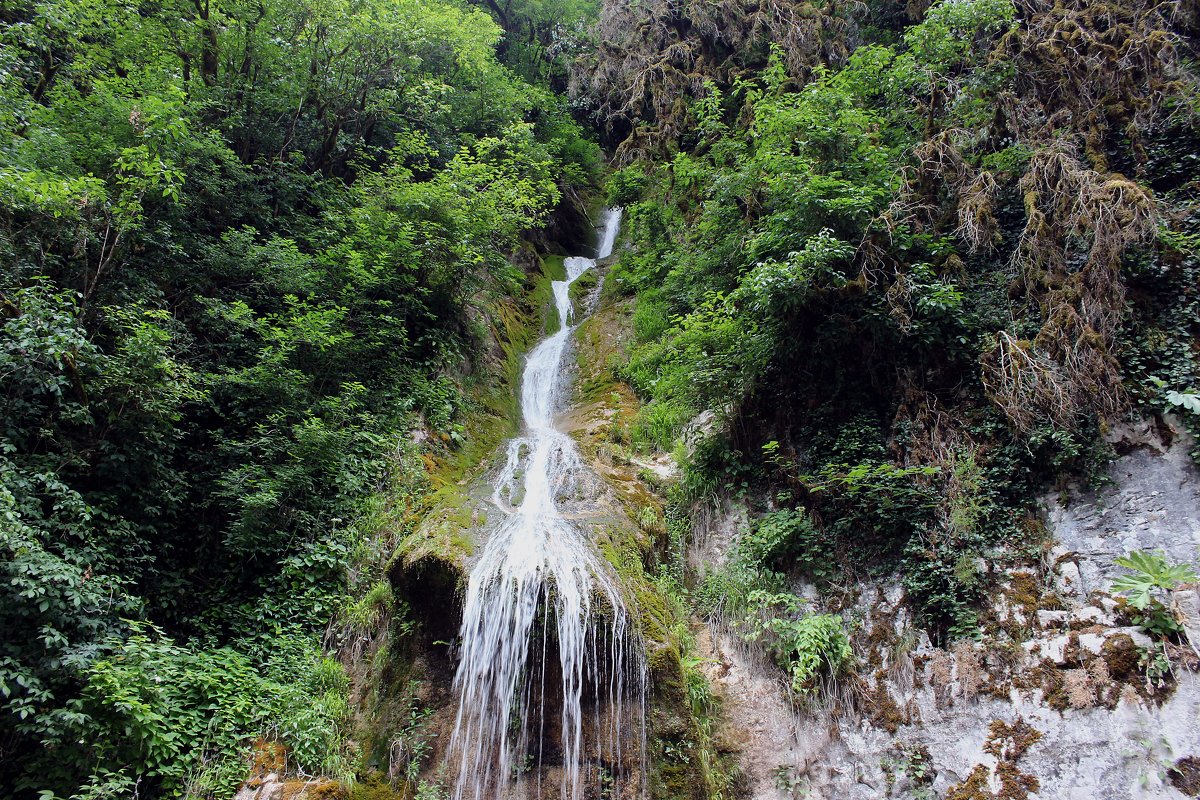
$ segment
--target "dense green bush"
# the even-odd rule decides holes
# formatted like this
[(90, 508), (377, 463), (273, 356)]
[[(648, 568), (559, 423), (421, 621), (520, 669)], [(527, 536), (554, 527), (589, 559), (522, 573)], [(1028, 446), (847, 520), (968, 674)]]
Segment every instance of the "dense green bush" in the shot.
[(228, 794), (245, 778), (245, 752), (258, 736), (288, 743), (289, 769), (338, 777), (348, 775), (341, 739), (349, 714), (344, 670), (336, 661), (323, 657), (314, 637), (286, 633), (274, 638), (270, 655), (261, 664), (233, 647), (202, 648), (182, 646), (157, 631), (138, 626), (133, 635), (113, 645), (111, 653), (91, 663), (86, 670), (87, 684), (78, 708), (83, 716), (77, 732), (80, 742), (96, 742), (94, 756), (101, 763), (121, 765), (147, 782), (147, 787), (171, 796), (182, 792)]
[(842, 618), (828, 614), (799, 614), (804, 603), (793, 595), (756, 592), (750, 596), (750, 602), (761, 606), (761, 616), (748, 619), (743, 637), (750, 642), (763, 640), (767, 650), (787, 672), (790, 678), (792, 691), (802, 698), (812, 695), (820, 686), (822, 679), (837, 679), (850, 664), (852, 654), (848, 636)]
[(836, 556), (825, 533), (815, 525), (804, 509), (783, 509), (767, 513), (755, 520), (753, 529), (739, 540), (738, 554), (749, 563), (770, 569), (797, 572), (819, 582), (837, 575)]

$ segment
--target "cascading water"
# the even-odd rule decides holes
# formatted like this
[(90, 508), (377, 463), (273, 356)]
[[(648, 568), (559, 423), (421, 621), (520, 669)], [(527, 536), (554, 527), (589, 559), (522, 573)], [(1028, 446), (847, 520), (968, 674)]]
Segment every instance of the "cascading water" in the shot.
[[(537, 770), (536, 796), (541, 797), (544, 768), (561, 765), (559, 796), (563, 800), (582, 800), (586, 770), (594, 781), (619, 779), (629, 765), (621, 765), (623, 752), (644, 753), (644, 656), (611, 568), (598, 556), (586, 526), (563, 515), (558, 500), (576, 492), (582, 467), (574, 440), (554, 427), (562, 379), (562, 360), (573, 329), (569, 290), (572, 282), (596, 263), (596, 258), (566, 258), (567, 280), (553, 282), (553, 295), (561, 327), (530, 352), (523, 376), (521, 399), (525, 431), (508, 444), (506, 464), (496, 484), (493, 500), (504, 512), (470, 574), (461, 630), (461, 659), (454, 683), (460, 702), (450, 749), (458, 764), (454, 800), (484, 800), (527, 795), (525, 773)], [(620, 221), (620, 209), (604, 212), (597, 259), (611, 254)], [(562, 704), (560, 714), (552, 714), (555, 702)], [(585, 704), (592, 713), (585, 721)]]

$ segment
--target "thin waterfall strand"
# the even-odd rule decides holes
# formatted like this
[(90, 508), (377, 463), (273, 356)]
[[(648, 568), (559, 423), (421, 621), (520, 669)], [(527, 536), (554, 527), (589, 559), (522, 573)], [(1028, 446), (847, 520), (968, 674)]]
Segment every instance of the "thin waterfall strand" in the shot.
[[(597, 263), (595, 258), (572, 257), (565, 260), (567, 279), (551, 283), (560, 328), (530, 352), (523, 376), (521, 397), (525, 434), (508, 442), (506, 463), (495, 486), (493, 500), (506, 514), (490, 537), (469, 577), (461, 634), (461, 659), (454, 683), (460, 702), (450, 749), (458, 763), (454, 800), (487, 800), (524, 794), (523, 777), (531, 757), (541, 766), (547, 737), (545, 707), (547, 693), (546, 668), (551, 652), (547, 646), (552, 624), (557, 647), (561, 702), (558, 737), (562, 769), (560, 796), (564, 800), (582, 800), (585, 762), (589, 756), (618, 775), (623, 773), (622, 752), (631, 741), (644, 758), (644, 655), (611, 569), (599, 558), (585, 528), (561, 515), (556, 498), (574, 490), (582, 465), (573, 439), (554, 428), (564, 355), (571, 332), (570, 284)], [(620, 222), (620, 209), (605, 211), (597, 259), (610, 255)], [(585, 754), (584, 689), (590, 687), (595, 716), (593, 751)], [(540, 615), (542, 644), (535, 642)], [(537, 731), (530, 730), (531, 715), (537, 719)], [(541, 795), (540, 769), (536, 794)]]

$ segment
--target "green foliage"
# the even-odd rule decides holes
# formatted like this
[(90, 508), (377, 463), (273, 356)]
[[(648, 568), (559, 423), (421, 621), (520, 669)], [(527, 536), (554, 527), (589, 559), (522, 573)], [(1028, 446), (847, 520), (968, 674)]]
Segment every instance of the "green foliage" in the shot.
[(85, 716), (78, 730), (80, 741), (91, 742), (94, 763), (126, 766), (170, 794), (178, 793), (190, 781), (204, 791), (229, 792), (244, 778), (244, 764), (238, 756), (259, 736), (285, 743), (294, 766), (311, 774), (344, 775), (347, 765), (342, 761), (341, 735), (349, 713), (347, 698), (348, 681), (339, 664), (323, 658), (311, 639), (294, 634), (275, 639), (276, 651), (260, 669), (247, 656), (230, 648), (185, 648), (152, 628), (141, 626), (125, 641), (114, 644), (113, 653), (90, 664), (79, 708)]
[(434, 710), (422, 705), (418, 698), (419, 686), (414, 682), (410, 682), (405, 697), (406, 705), (400, 717), (399, 726), (392, 738), (392, 748), (399, 748), (404, 755), (403, 778), (408, 785), (418, 787), (418, 793), (427, 786), (430, 790), (442, 788), (434, 784), (417, 783), (422, 771), (428, 766), (427, 761), (433, 747), (433, 741), (435, 734), (431, 732), (428, 721)]
[(1012, 26), (1018, 12), (1011, 0), (942, 0), (930, 7), (921, 23), (908, 29), (904, 36), (909, 52), (917, 62), (937, 70), (942, 70), (962, 62), (970, 55), (981, 51), (980, 42)]
[[(105, 553), (90, 519), (96, 513), (79, 495), (47, 474), (29, 475), (18, 472), (7, 458), (0, 457), (0, 570), (0, 619), (6, 632), (0, 658), (0, 698), (13, 728), (25, 735), (53, 740), (66, 735), (70, 727), (80, 719), (77, 711), (65, 703), (90, 662), (106, 651), (108, 639), (126, 628), (120, 616), (137, 614), (140, 605), (129, 593), (129, 579), (113, 572), (119, 563)], [(48, 520), (39, 512), (44, 501), (54, 503), (55, 513)]]
[[(853, 248), (847, 235), (863, 229), (894, 179), (894, 151), (874, 135), (881, 121), (873, 112), (870, 94), (858, 94), (878, 65), (864, 60), (849, 72), (823, 76), (795, 95), (765, 87), (744, 89), (755, 113), (749, 132), (722, 134), (704, 159), (681, 154), (655, 177), (661, 193), (649, 196), (646, 173), (631, 168), (620, 173), (615, 188), (630, 204), (626, 225), (638, 249), (624, 253), (613, 277), (618, 286), (639, 290), (638, 347), (624, 373), (639, 393), (689, 409), (736, 407), (765, 381), (792, 350), (788, 327), (848, 285)], [(679, 206), (695, 197), (699, 211), (694, 220), (679, 219)], [(736, 209), (736, 204), (760, 206), (762, 211), (749, 220)]]
[(743, 533), (724, 567), (706, 572), (693, 598), (700, 612), (726, 621), (748, 642), (758, 642), (789, 675), (792, 689), (801, 699), (811, 699), (823, 682), (839, 677), (852, 664), (849, 638), (841, 618), (835, 615), (804, 613), (806, 601), (785, 590), (785, 572), (805, 574), (820, 581), (834, 576), (834, 560), (820, 532), (802, 509), (782, 509), (761, 516), (750, 530)]
[(738, 555), (749, 563), (764, 568), (794, 572), (810, 577), (820, 582), (836, 576), (836, 559), (826, 535), (812, 521), (803, 508), (771, 511), (756, 520), (751, 530), (738, 541)]
[(638, 201), (648, 185), (649, 181), (643, 170), (639, 167), (628, 167), (623, 169), (615, 171), (610, 175), (606, 184), (606, 202), (611, 207), (622, 207), (632, 205)]
[[(1186, 429), (1195, 434), (1200, 431), (1200, 417), (1195, 412), (1194, 388), (1200, 384), (1200, 366), (1193, 343), (1200, 330), (1196, 316), (1200, 311), (1200, 226), (1200, 221), (1190, 214), (1175, 228), (1159, 229), (1160, 252), (1142, 251), (1127, 259), (1132, 286), (1145, 300), (1132, 306), (1132, 323), (1123, 334), (1122, 359), (1133, 400), (1144, 413), (1176, 412)], [(1173, 146), (1192, 140), (1186, 136), (1174, 136)], [(1169, 171), (1186, 170), (1183, 166), (1173, 161)], [(1200, 446), (1192, 450), (1192, 459), (1200, 459)]]
[(421, 781), (414, 796), (414, 800), (446, 800), (449, 796), (449, 792), (442, 784), (437, 782)]
[(1164, 399), (1171, 405), (1181, 408), (1194, 414), (1200, 415), (1200, 393), (1192, 392), (1181, 392), (1173, 390), (1169, 390), (1164, 394)]
[(343, 620), (353, 629), (357, 631), (369, 632), (374, 630), (386, 616), (391, 614), (397, 607), (391, 584), (388, 580), (378, 580), (372, 584), (363, 595), (355, 600), (348, 599), (340, 615)]
[(859, 535), (864, 537), (860, 546), (868, 553), (873, 546), (883, 555), (892, 554), (930, 521), (937, 504), (933, 487), (926, 479), (938, 473), (937, 467), (898, 467), (890, 462), (868, 462), (856, 464), (826, 464), (818, 474), (804, 479), (809, 492), (819, 500), (822, 508), (836, 515), (835, 527), (844, 535)]
[(646, 449), (667, 450), (671, 448), (685, 425), (694, 417), (692, 406), (673, 398), (666, 398), (661, 400), (656, 400), (640, 409), (629, 430), (631, 442), (634, 446)]
[(1195, 571), (1189, 565), (1169, 563), (1165, 554), (1155, 554), (1144, 551), (1133, 551), (1127, 555), (1115, 558), (1115, 563), (1130, 570), (1131, 574), (1119, 576), (1112, 583), (1112, 590), (1126, 596), (1130, 604), (1138, 613), (1134, 621), (1161, 638), (1176, 636), (1182, 633), (1182, 627), (1161, 598), (1184, 583), (1196, 583), (1198, 579)]
[[(428, 430), (427, 455), (443, 456), (462, 445), (474, 397), (494, 380), (487, 364), (499, 307), (525, 291), (526, 276), (509, 259), (527, 234), (598, 174), (599, 158), (562, 98), (517, 76), (506, 64), (501, 27), (480, 9), (441, 0), (240, 3), (233, 0), (142, 8), (103, 0), (52, 0), (0, 11), (0, 473), (0, 742), (0, 785), (70, 796), (133, 780), (144, 797), (176, 791), (187, 778), (200, 794), (224, 792), (247, 736), (273, 733), (248, 708), (275, 692), (292, 707), (269, 710), (306, 771), (334, 769), (343, 731), (327, 689), (298, 666), (276, 669), (276, 651), (323, 629), (336, 614), (367, 627), (392, 610), (378, 571), (388, 536), (406, 525), (429, 481), (411, 430)], [(566, 19), (582, 20), (587, 3), (526, 4), (521, 19)], [(399, 507), (386, 525), (365, 523), (386, 493)], [(220, 731), (195, 727), (209, 704), (223, 716)], [(191, 679), (211, 693), (227, 683), (219, 697), (186, 694)], [(226, 772), (199, 787), (201, 763)], [(87, 751), (67, 759), (87, 724)], [(132, 634), (148, 619), (163, 635)]]
[[(1200, 430), (1193, 394), (1200, 381), (1196, 347), (1200, 276), (1197, 217), (1184, 188), (1198, 177), (1193, 126), (1133, 110), (1147, 107), (1138, 87), (1105, 85), (1105, 108), (1126, 108), (1125, 120), (1052, 116), (1062, 103), (1089, 93), (1081, 76), (1059, 79), (1064, 30), (1104, 31), (1091, 6), (1024, 7), (1006, 0), (946, 0), (932, 4), (917, 21), (873, 5), (855, 40), (827, 62), (797, 50), (797, 40), (766, 26), (758, 51), (730, 39), (738, 69), (698, 67), (683, 94), (686, 122), (665, 102), (650, 112), (612, 105), (603, 110), (640, 119), (620, 147), (625, 156), (652, 150), (655, 135), (668, 153), (657, 163), (635, 162), (616, 175), (610, 191), (625, 203), (629, 247), (611, 273), (610, 286), (636, 297), (634, 344), (621, 374), (645, 401), (635, 426), (639, 445), (675, 450), (690, 418), (711, 419), (703, 436), (688, 434), (682, 489), (701, 502), (726, 494), (804, 505), (803, 522), (787, 507), (760, 520), (744, 541), (755, 556), (705, 579), (699, 592), (712, 608), (725, 608), (719, 592), (784, 572), (826, 578), (820, 567), (898, 572), (918, 616), (935, 636), (975, 635), (984, 590), (974, 565), (985, 552), (1031, 553), (1039, 543), (1022, 520), (1038, 490), (1069, 473), (1101, 481), (1111, 452), (1100, 435), (1132, 402), (1146, 415), (1176, 410), (1188, 430)], [(1130, 198), (1101, 204), (1131, 220), (1149, 214), (1139, 233), (1105, 238), (1081, 193), (1123, 182)], [(1167, 75), (1174, 57), (1148, 44), (1175, 38), (1178, 24), (1152, 12), (1121, 6)], [(811, 10), (814, 28), (837, 37), (837, 11)], [(1177, 109), (1190, 101), (1162, 82)]]
[(970, 551), (962, 549), (949, 540), (935, 540), (922, 536), (914, 536), (904, 548), (901, 563), (902, 582), (908, 599), (916, 608), (919, 621), (937, 636), (944, 638), (972, 638), (978, 635), (978, 617), (975, 606), (983, 599), (983, 587), (976, 574)]
[(89, 778), (87, 782), (68, 798), (60, 798), (49, 790), (44, 790), (38, 793), (39, 800), (111, 800), (119, 797), (136, 796), (138, 789), (138, 782), (128, 774), (128, 770), (124, 769), (114, 772), (105, 769), (101, 769)]
[(775, 660), (789, 673), (792, 691), (803, 699), (811, 697), (821, 685), (822, 679), (836, 679), (850, 665), (852, 655), (848, 636), (841, 618), (831, 614), (802, 614), (803, 600), (788, 593), (776, 594), (755, 590), (748, 599), (751, 605), (760, 611), (746, 618), (742, 635), (747, 642), (762, 641)]

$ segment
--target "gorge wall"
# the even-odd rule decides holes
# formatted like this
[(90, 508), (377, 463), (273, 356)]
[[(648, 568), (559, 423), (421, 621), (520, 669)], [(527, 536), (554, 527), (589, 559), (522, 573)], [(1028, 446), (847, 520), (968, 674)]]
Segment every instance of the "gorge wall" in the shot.
[[(1042, 498), (1047, 534), (1041, 560), (1027, 568), (1005, 570), (997, 579), (1001, 590), (987, 602), (985, 634), (979, 641), (962, 640), (949, 648), (937, 648), (913, 624), (897, 584), (868, 582), (849, 587), (854, 598), (846, 611), (863, 626), (854, 636), (861, 669), (851, 690), (827, 698), (828, 710), (794, 709), (778, 671), (748, 652), (745, 644), (722, 632), (712, 634), (710, 677), (725, 705), (725, 737), (747, 770), (753, 797), (905, 798), (1176, 798), (1196, 795), (1197, 755), (1200, 751), (1200, 689), (1196, 654), (1181, 645), (1161, 645), (1128, 621), (1128, 609), (1109, 592), (1119, 569), (1112, 560), (1133, 550), (1164, 551), (1175, 560), (1188, 562), (1200, 544), (1200, 498), (1197, 494), (1197, 469), (1187, 453), (1192, 443), (1168, 424), (1129, 426), (1111, 434), (1123, 453), (1108, 466), (1109, 484), (1090, 492), (1075, 487)], [(1170, 669), (1156, 679), (1148, 678), (1140, 659), (1162, 653)], [(1175, 592), (1179, 605), (1194, 608), (1195, 588)], [(1188, 634), (1200, 644), (1200, 630), (1193, 627)]]

